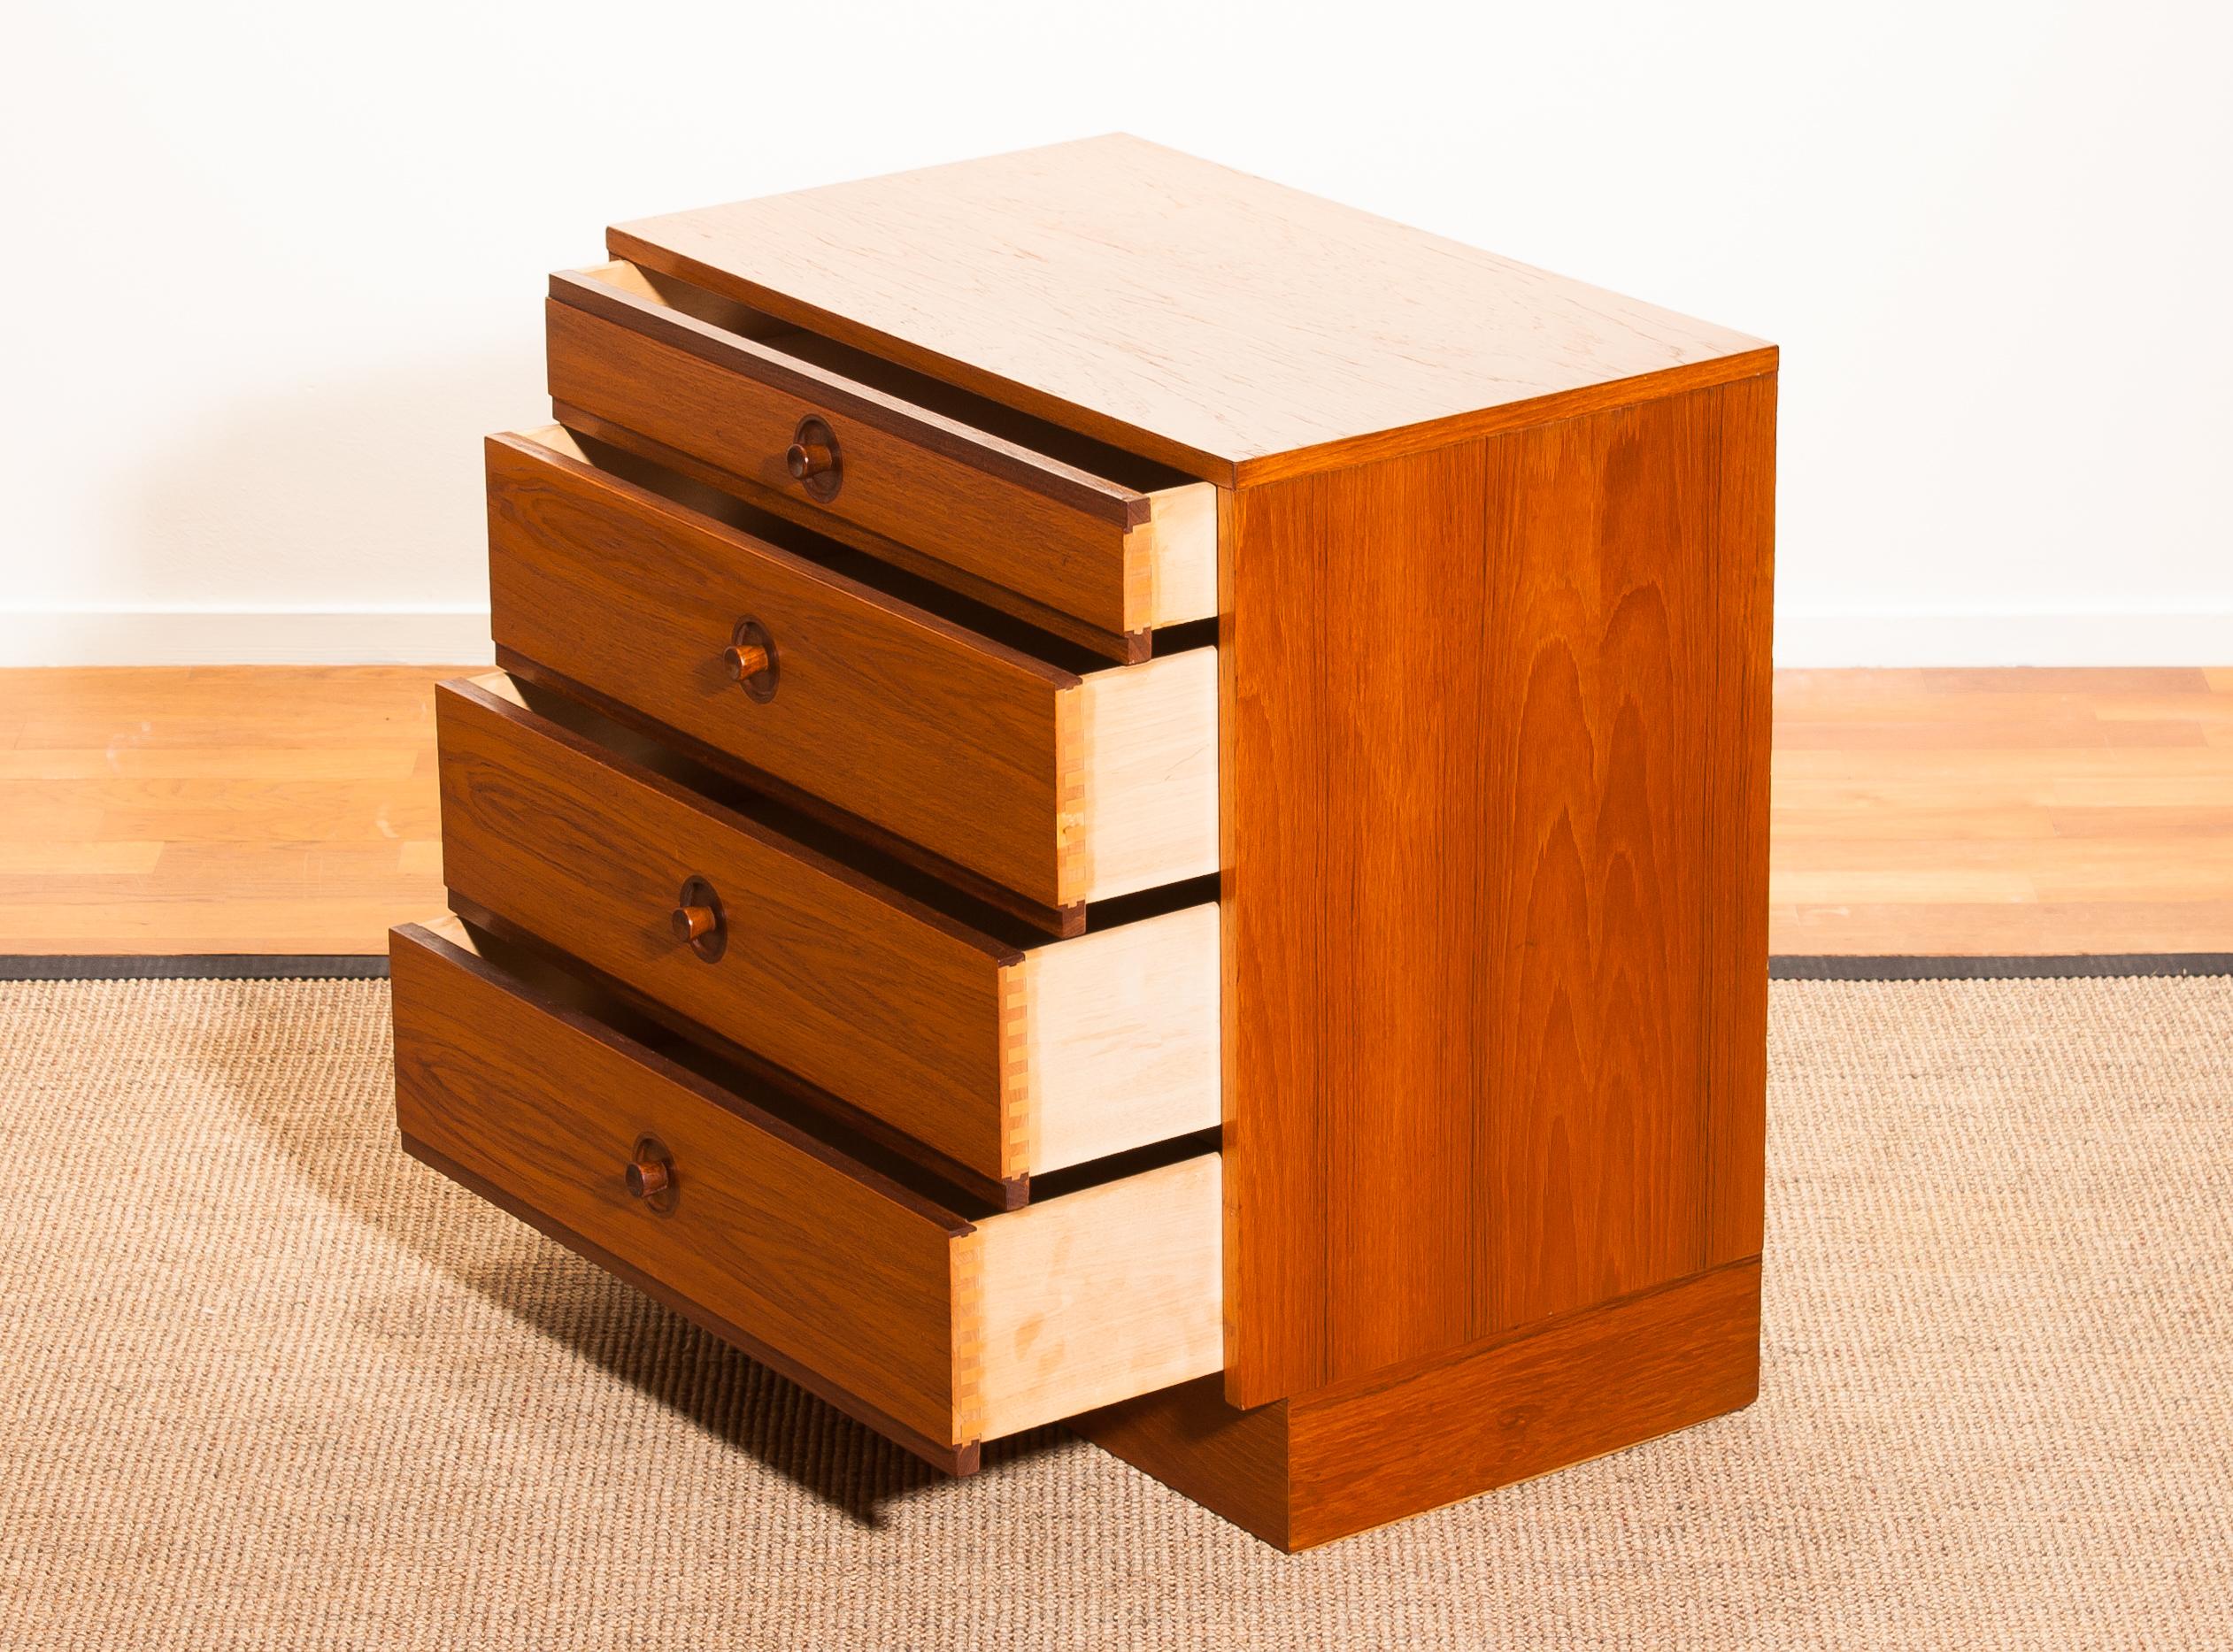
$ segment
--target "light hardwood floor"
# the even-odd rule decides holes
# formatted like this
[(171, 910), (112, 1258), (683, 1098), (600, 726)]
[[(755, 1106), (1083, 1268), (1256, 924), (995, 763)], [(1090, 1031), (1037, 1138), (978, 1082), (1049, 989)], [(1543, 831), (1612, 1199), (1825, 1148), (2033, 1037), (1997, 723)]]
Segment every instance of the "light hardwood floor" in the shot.
[[(2233, 951), (2233, 668), (2198, 670), (1785, 672), (1776, 681), (1772, 949), (1782, 954)], [(446, 672), (433, 668), (211, 667), (0, 672), (0, 953), (363, 952), (382, 950), (389, 924), (439, 912), (442, 902), (429, 688)]]
[(2034, 954), (2233, 950), (2233, 669), (1783, 672), (1775, 679), (1771, 949), (1780, 954)]
[(0, 953), (350, 953), (383, 950), (389, 924), (443, 911), (430, 688), (446, 672), (427, 667), (194, 667), (0, 671)]

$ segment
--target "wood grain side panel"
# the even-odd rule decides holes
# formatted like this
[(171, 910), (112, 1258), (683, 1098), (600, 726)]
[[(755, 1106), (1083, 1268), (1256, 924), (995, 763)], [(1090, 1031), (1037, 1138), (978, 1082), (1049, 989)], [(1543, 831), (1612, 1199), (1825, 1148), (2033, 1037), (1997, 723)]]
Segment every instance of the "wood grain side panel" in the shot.
[(1754, 1258), (1606, 1305), (1592, 1308), (1428, 1368), (1310, 1396), (1287, 1404), (1290, 1504), (1287, 1548), (1305, 1548), (1635, 1444), (1750, 1404), (1759, 1393), (1759, 1267)]
[[(1149, 611), (1128, 611), (1123, 528), (871, 425), (833, 418), (842, 457), (843, 485), (825, 510), (1115, 634), (1146, 628)], [(797, 490), (784, 468), (784, 455), (802, 419), (827, 414), (818, 403), (554, 300), (546, 305), (549, 387), (553, 401), (576, 406), (771, 488)]]
[[(397, 931), (392, 949), (398, 1119), (402, 1131), (924, 1436), (954, 1444), (950, 1246), (967, 1225), (910, 1208), (728, 1105), (703, 1082), (581, 1016), (554, 1010), (477, 960), (422, 931)], [(674, 1208), (662, 1214), (628, 1194), (620, 1176), (640, 1137), (654, 1136), (674, 1156)]]
[[(448, 684), (436, 694), (446, 881), (455, 892), (984, 1174), (1002, 1179), (1022, 1172), (1004, 1163), (997, 974), (1007, 952), (984, 937), (975, 940), (736, 816), (470, 684)], [(684, 880), (696, 875), (711, 881), (725, 906), (729, 945), (712, 964), (674, 938), (669, 922)]]
[(1222, 995), (1221, 1084), (1225, 1203), (1226, 1391), (1236, 1406), (1254, 1406), (1322, 1381), (1327, 1360), (1328, 1279), (1322, 1214), (1332, 1194), (1326, 1164), (1324, 1055), (1328, 1048), (1319, 891), (1339, 865), (1318, 822), (1339, 803), (1322, 731), (1335, 689), (1313, 639), (1322, 623), (1328, 540), (1319, 519), (1323, 489), (1306, 480), (1268, 494), (1220, 492), (1220, 741)]
[[(486, 447), (494, 641), (828, 802), (1050, 906), (1063, 904), (1057, 883), (1056, 695), (1075, 680), (529, 440), (494, 436)], [(776, 693), (762, 703), (729, 678), (723, 658), (737, 622), (749, 617), (761, 624), (777, 650)]]
[(1770, 903), (1770, 784), (1776, 379), (1771, 375), (1731, 387), (1721, 396), (1722, 416), (1712, 430), (1720, 449), (1700, 457), (1723, 481), (1710, 528), (1696, 552), (1718, 558), (1717, 665), (1708, 770), (1707, 975), (1706, 1263), (1710, 1265), (1762, 1252), (1765, 1226), (1767, 1046)]
[(1479, 684), (1488, 602), (1479, 536), (1488, 503), (1480, 452), (1458, 446), (1310, 484), (1321, 496), (1312, 513), (1329, 534), (1319, 631), (1356, 665), (1332, 674), (1320, 736), (1333, 799), (1323, 816), (1330, 866), (1318, 890), (1319, 987), (1340, 1029), (1320, 1057), (1321, 1149), (1329, 1194), (1324, 1216), (1328, 1378), (1376, 1366), (1474, 1335), (1468, 1308), (1480, 1295), (1474, 1238), (1482, 1219), (1472, 1137), (1479, 1082), (1469, 1064), (1485, 1030), (1478, 995), (1490, 932), (1474, 891), (1498, 849), (1482, 814), (1476, 764), (1490, 736)]
[[(1758, 391), (1724, 386), (1351, 471), (1243, 490), (1236, 503), (1220, 669), (1227, 963), (1228, 1394), (1257, 1404), (1690, 1274), (1706, 1264), (1709, 1166), (1748, 1119), (1709, 1104), (1709, 1031), (1728, 1017), (1734, 966), (1711, 966), (1707, 909), (1759, 875), (1724, 856), (1722, 811), (1752, 808), (1756, 741), (1711, 741), (1730, 688), (1722, 658), (1764, 624), (1756, 508), (1734, 529), (1722, 499), (1757, 485), (1757, 457), (1733, 457), (1726, 436)], [(1732, 565), (1752, 594), (1730, 608), (1721, 592)], [(1756, 1032), (1732, 1018), (1731, 1052)], [(1738, 1150), (1728, 1177), (1758, 1174)]]
[[(1245, 1404), (1467, 1338), (1474, 1291), (1473, 1109), (1476, 981), (1485, 964), (1485, 912), (1477, 893), (1491, 853), (1478, 786), (1485, 587), (1483, 463), (1478, 448), (1463, 448), (1240, 494), (1235, 626), (1242, 688), (1228, 816), (1236, 834), (1228, 864), (1228, 920), (1241, 930), (1240, 1015), (1229, 1026), (1244, 1088), (1228, 1133), (1238, 1133), (1233, 1243), (1247, 1280), (1230, 1379)], [(1280, 1274), (1291, 1282), (1265, 1306), (1254, 1293)]]
[(1711, 837), (1706, 775), (1718, 654), (1710, 519), (1720, 483), (1702, 444), (1721, 403), (1707, 392), (1581, 419), (1486, 444), (1492, 511), (1481, 683), (1487, 743), (1477, 786), (1492, 857), (1477, 868), (1487, 952), (1482, 958), (1474, 1158), (1482, 1195), (1471, 1330), (1484, 1335), (1694, 1272), (1703, 1264), (1706, 1163), (1704, 940)]

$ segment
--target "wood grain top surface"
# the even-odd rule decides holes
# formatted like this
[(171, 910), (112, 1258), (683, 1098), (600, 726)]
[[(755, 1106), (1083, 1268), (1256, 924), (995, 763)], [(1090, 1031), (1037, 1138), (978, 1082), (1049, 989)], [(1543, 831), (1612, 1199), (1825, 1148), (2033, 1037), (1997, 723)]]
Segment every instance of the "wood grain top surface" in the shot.
[[(1131, 137), (1113, 135), (637, 221), (608, 231), (610, 250), (1214, 481), (1251, 482), (1409, 450), (1775, 369), (1775, 350), (1759, 341)], [(1611, 388), (1656, 373), (1667, 383)]]

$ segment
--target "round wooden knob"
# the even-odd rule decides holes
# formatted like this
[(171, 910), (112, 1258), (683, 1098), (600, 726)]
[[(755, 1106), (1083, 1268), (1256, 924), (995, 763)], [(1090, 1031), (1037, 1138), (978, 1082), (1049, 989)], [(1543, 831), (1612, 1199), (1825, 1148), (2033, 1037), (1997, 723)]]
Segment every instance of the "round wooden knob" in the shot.
[(787, 449), (786, 463), (789, 473), (794, 480), (802, 481), (832, 473), (837, 467), (837, 457), (833, 449), (820, 442), (795, 442)]
[(810, 497), (826, 503), (835, 497), (843, 480), (843, 460), (837, 436), (827, 421), (811, 415), (802, 419), (795, 430), (793, 442), (785, 452), (787, 471)]
[(776, 646), (766, 628), (756, 619), (748, 616), (739, 620), (732, 629), (731, 644), (723, 651), (723, 662), (731, 678), (755, 702), (765, 703), (773, 699), (779, 683), (780, 665)]
[(631, 1195), (642, 1199), (652, 1198), (666, 1192), (672, 1183), (672, 1166), (663, 1159), (638, 1156), (626, 1165), (624, 1172), (626, 1185)]
[(703, 877), (692, 876), (682, 884), (670, 918), (674, 940), (687, 946), (702, 960), (710, 964), (718, 963), (725, 953), (728, 939), (723, 904), (713, 887)]

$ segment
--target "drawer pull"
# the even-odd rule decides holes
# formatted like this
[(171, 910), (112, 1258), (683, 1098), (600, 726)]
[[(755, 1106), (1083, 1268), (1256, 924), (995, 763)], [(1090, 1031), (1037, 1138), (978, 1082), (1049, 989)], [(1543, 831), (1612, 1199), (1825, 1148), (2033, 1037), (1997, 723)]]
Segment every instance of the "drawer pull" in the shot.
[(730, 676), (753, 700), (763, 703), (774, 698), (779, 678), (779, 663), (774, 642), (758, 620), (748, 617), (738, 621), (733, 630), (732, 642), (722, 657)]
[(825, 420), (811, 416), (800, 422), (785, 456), (786, 469), (811, 496), (824, 502), (835, 498), (843, 480), (842, 457), (834, 432)]
[(673, 1210), (675, 1203), (675, 1179), (672, 1156), (656, 1138), (646, 1136), (639, 1138), (623, 1171), (623, 1181), (629, 1195), (663, 1214)]
[(721, 902), (711, 884), (694, 875), (684, 883), (670, 920), (674, 939), (689, 946), (705, 962), (717, 962), (725, 951), (727, 933)]

